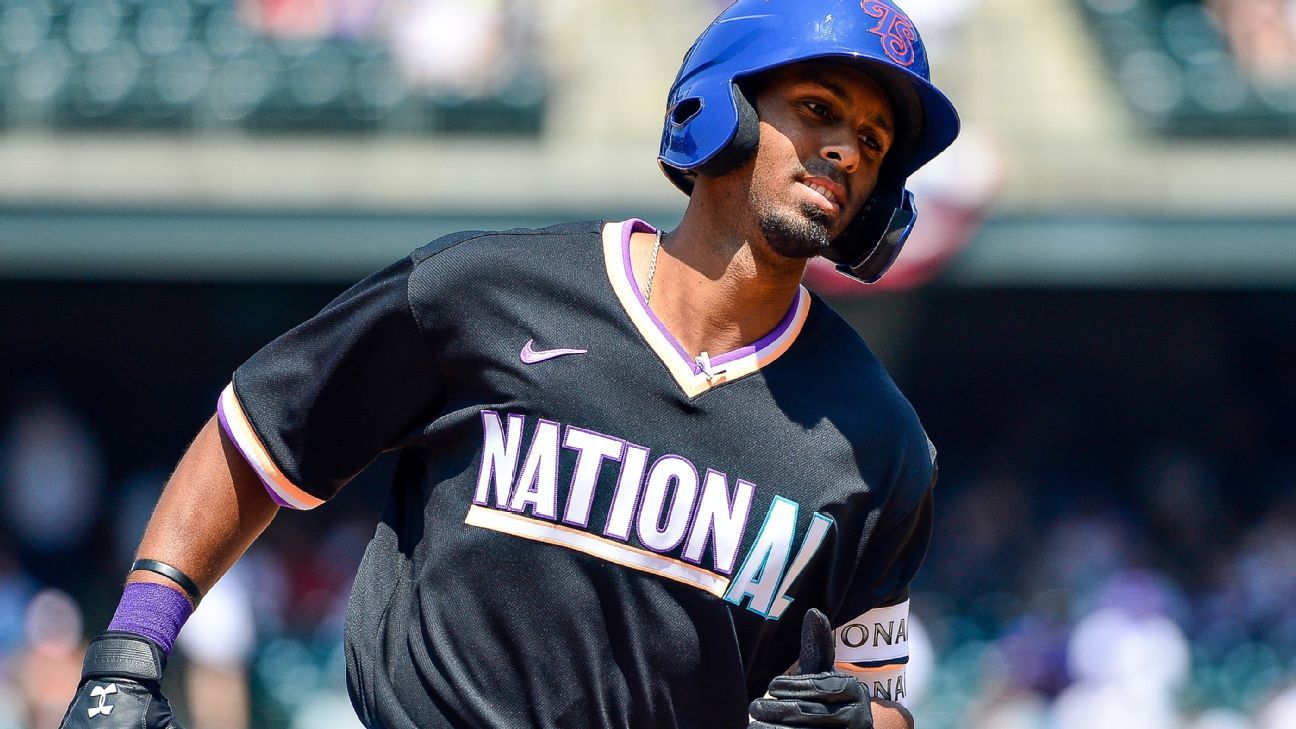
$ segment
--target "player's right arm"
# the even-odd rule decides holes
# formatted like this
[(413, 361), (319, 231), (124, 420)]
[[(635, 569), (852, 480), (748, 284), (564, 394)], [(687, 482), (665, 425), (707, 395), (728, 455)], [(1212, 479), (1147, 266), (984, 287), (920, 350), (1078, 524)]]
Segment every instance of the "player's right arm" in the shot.
[[(169, 565), (191, 580), (200, 594), (210, 589), (270, 523), (279, 508), (213, 416), (187, 450), (165, 488), (149, 522), (135, 557)], [(177, 633), (196, 605), (181, 583), (149, 570), (132, 571), (110, 628), (93, 639), (87, 653), (82, 680), (61, 726), (65, 729), (114, 729), (122, 727), (153, 729), (181, 729), (160, 689), (161, 676)]]
[[(164, 490), (146, 529), (136, 558), (158, 560), (176, 567), (195, 581), (204, 594), (231, 567), (268, 525), (279, 509), (260, 480), (213, 416), (202, 429), (184, 455)], [(127, 582), (152, 582), (170, 586), (174, 584), (165, 577), (146, 571), (131, 572)]]
[[(274, 340), (237, 369), (218, 403), (218, 415), (209, 420), (179, 463), (149, 522), (136, 556), (179, 580), (149, 571), (132, 570), (112, 624), (90, 644), (80, 688), (64, 721), (64, 729), (132, 727), (136, 729), (179, 729), (159, 688), (161, 673), (174, 640), (197, 602), (191, 597), (211, 588), (262, 532), (282, 505), (306, 510), (324, 503), (381, 452), (399, 447), (416, 435), (426, 413), (436, 409), (440, 386), (431, 348), (413, 307), (410, 287), (416, 264), (441, 248), (431, 245), (356, 284), (312, 318)], [(436, 283), (425, 278), (415, 282), (420, 292)]]

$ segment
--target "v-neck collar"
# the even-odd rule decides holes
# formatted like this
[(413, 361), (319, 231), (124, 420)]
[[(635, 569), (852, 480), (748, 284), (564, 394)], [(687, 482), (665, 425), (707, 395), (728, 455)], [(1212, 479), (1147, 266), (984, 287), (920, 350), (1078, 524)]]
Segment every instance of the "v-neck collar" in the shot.
[(804, 326), (810, 307), (810, 296), (804, 286), (799, 286), (796, 298), (783, 318), (773, 330), (755, 342), (726, 353), (709, 357), (709, 372), (704, 370), (669, 331), (648, 305), (635, 281), (630, 250), (631, 235), (637, 231), (655, 233), (656, 229), (642, 220), (632, 219), (622, 222), (608, 222), (602, 232), (604, 260), (609, 280), (623, 309), (646, 342), (666, 367), (684, 393), (691, 398), (720, 385), (746, 376), (773, 362), (788, 350)]

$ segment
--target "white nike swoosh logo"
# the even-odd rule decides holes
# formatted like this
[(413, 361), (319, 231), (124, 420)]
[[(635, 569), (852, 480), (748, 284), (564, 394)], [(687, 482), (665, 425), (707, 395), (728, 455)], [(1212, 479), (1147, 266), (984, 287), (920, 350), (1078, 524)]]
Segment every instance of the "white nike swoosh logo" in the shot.
[(588, 350), (580, 349), (560, 348), (545, 350), (536, 350), (533, 348), (534, 340), (529, 340), (520, 352), (520, 360), (524, 363), (529, 365), (568, 355), (586, 354)]

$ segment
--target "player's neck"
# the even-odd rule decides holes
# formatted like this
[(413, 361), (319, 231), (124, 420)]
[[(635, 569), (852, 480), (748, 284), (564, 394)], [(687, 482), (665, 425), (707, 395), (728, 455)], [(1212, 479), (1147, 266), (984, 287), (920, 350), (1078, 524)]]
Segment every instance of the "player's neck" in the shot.
[[(796, 298), (806, 262), (766, 255), (750, 239), (751, 232), (738, 230), (732, 225), (706, 224), (707, 220), (719, 220), (716, 216), (686, 215), (679, 227), (668, 233), (660, 250), (649, 303), (657, 317), (691, 355), (724, 353), (755, 342), (776, 328)], [(655, 236), (638, 233), (632, 241), (632, 260), (641, 292), (646, 288)]]

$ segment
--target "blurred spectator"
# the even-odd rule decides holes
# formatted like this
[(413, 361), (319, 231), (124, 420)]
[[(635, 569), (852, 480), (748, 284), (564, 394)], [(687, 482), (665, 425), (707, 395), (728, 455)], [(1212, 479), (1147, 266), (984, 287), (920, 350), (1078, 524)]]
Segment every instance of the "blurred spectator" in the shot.
[(104, 490), (105, 470), (98, 441), (86, 420), (50, 389), (32, 388), (17, 408), (0, 440), (3, 463), (0, 475), (0, 503), (3, 507), (4, 520), (40, 580), (61, 584), (68, 556), (83, 544), (98, 516), (98, 506)]
[(1216, 15), (1234, 54), (1242, 66), (1260, 82), (1275, 85), (1296, 85), (1296, 3), (1291, 0), (1208, 0), (1208, 5)]
[(288, 37), (303, 37), (316, 38), (327, 37), (332, 30), (334, 19), (334, 3), (329, 0), (241, 0), (239, 14), (249, 26), (268, 33)]
[(243, 0), (239, 14), (249, 26), (267, 34), (286, 38), (319, 39), (336, 37), (361, 38), (388, 43), (397, 62), (404, 83), (412, 87), (476, 98), (499, 89), (508, 82), (514, 30), (525, 34), (530, 24), (529, 8), (517, 6), (507, 0)]
[(1245, 715), (1235, 710), (1221, 709), (1211, 709), (1189, 722), (1186, 729), (1253, 729), (1254, 725), (1249, 721)]
[(13, 672), (20, 690), (25, 714), (26, 729), (56, 729), (66, 711), (68, 702), (79, 682), (84, 649), (82, 620), (80, 610), (67, 594), (56, 590), (44, 590), (36, 595), (28, 606), (25, 618), (25, 648), (16, 660)]
[(1092, 682), (1080, 681), (1067, 688), (1054, 702), (1048, 726), (1060, 729), (1178, 729), (1177, 715), (1167, 696), (1156, 694), (1151, 695), (1125, 691), (1119, 685), (1108, 682)]
[(1037, 729), (1047, 725), (1049, 703), (1041, 696), (1034, 693), (1009, 694), (991, 701), (988, 705), (969, 718), (968, 726), (972, 729)]
[(206, 595), (187, 623), (176, 644), (179, 651), (188, 660), (188, 669), (185, 673), (186, 701), (189, 710), (185, 725), (194, 729), (248, 729), (250, 713), (247, 668), (255, 646), (256, 633), (245, 569), (237, 563)]
[(1068, 651), (1068, 660), (1072, 677), (1078, 682), (1095, 685), (1110, 684), (1132, 696), (1140, 696), (1150, 699), (1168, 698), (1187, 681), (1190, 667), (1190, 654), (1187, 640), (1179, 626), (1163, 615), (1152, 614), (1144, 615), (1116, 608), (1104, 608), (1081, 619), (1073, 631)]
[(302, 703), (302, 708), (293, 718), (290, 729), (363, 729), (355, 714), (351, 704), (347, 698), (336, 691), (321, 691), (310, 696)]
[(1296, 686), (1292, 686), (1278, 694), (1264, 706), (1259, 715), (1257, 729), (1289, 729), (1296, 725)]
[(985, 0), (902, 0), (901, 5), (917, 27), (922, 29), (924, 44), (934, 64), (938, 64), (951, 55), (956, 54), (958, 46), (956, 42), (958, 32), (965, 24), (969, 16), (978, 11)]
[(30, 601), (36, 590), (36, 583), (24, 571), (14, 558), (0, 547), (0, 668), (8, 657), (21, 648), (25, 639), (25, 629), (24, 616)]
[(394, 52), (404, 76), (412, 86), (453, 92), (473, 96), (499, 88), (503, 80), (501, 62), (506, 44), (505, 0), (399, 0), (393, 4), (391, 36)]

